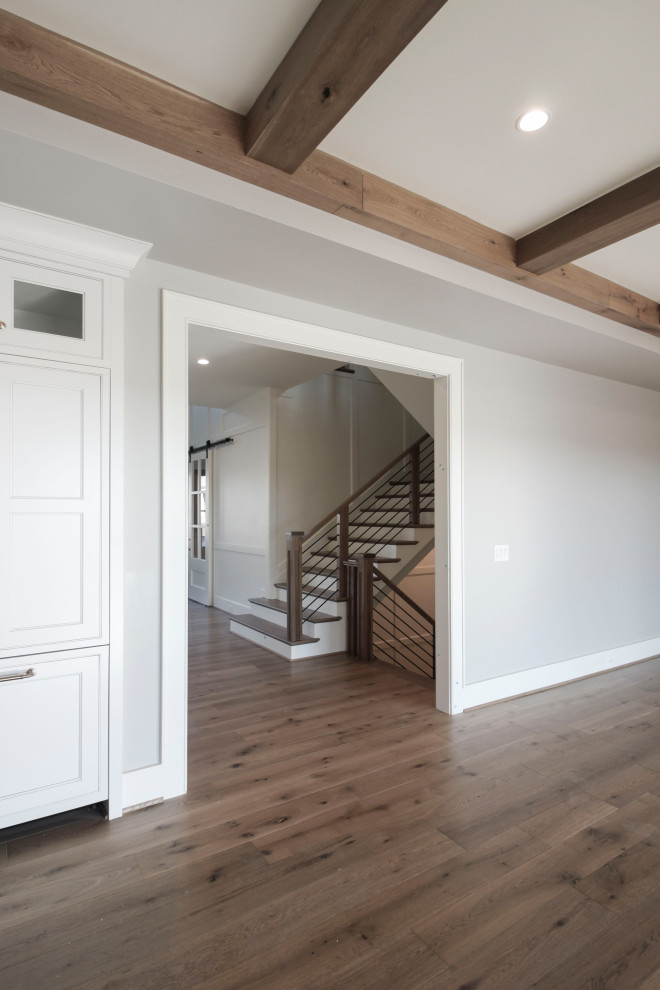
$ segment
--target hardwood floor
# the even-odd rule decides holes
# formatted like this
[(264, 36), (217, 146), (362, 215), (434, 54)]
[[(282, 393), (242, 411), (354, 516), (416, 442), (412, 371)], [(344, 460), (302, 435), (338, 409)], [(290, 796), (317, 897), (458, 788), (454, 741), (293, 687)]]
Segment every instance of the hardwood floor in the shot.
[(606, 990), (656, 990), (660, 980), (660, 659), (451, 719), (434, 710), (431, 684), (389, 670), (336, 657), (291, 664), (231, 635), (224, 614), (192, 605), (190, 638), (190, 794), (109, 823), (90, 817), (29, 835), (0, 831), (0, 987), (4, 990), (244, 990), (487, 990)]

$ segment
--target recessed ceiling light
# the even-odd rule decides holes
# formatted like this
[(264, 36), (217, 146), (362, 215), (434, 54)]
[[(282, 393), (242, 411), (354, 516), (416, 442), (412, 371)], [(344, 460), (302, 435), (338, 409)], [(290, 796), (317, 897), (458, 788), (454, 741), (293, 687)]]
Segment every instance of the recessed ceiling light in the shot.
[(196, 361), (200, 365), (207, 365), (210, 363), (208, 359), (204, 358), (201, 358)]
[(537, 108), (529, 111), (520, 116), (516, 122), (516, 126), (520, 131), (527, 132), (538, 130), (547, 124), (550, 119), (550, 113), (543, 109)]

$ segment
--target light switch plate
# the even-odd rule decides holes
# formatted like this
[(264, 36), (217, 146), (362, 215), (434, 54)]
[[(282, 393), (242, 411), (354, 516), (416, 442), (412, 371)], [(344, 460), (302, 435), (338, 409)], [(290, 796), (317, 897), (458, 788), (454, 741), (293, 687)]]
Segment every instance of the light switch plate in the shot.
[(494, 545), (494, 562), (509, 562), (509, 545)]

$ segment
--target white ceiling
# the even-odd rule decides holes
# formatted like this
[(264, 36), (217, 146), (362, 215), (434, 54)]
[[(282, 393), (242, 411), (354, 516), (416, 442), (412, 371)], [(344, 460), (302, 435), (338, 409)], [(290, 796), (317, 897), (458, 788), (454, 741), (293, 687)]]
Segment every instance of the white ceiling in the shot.
[[(660, 164), (660, 61), (657, 57), (660, 17), (659, 0), (555, 0), (551, 5), (535, 0), (450, 0), (324, 141), (324, 150), (515, 237)], [(315, 7), (317, 0), (187, 0), (184, 17), (180, 0), (117, 0), (111, 5), (78, 0), (4, 0), (7, 9), (244, 114)], [(660, 229), (656, 228), (580, 261), (585, 267), (660, 301)], [(541, 132), (523, 135), (513, 127), (520, 112), (539, 104), (552, 111), (551, 123)]]
[(237, 112), (245, 113), (318, 4), (318, 0), (187, 0), (184, 5), (180, 0), (115, 0), (106, 4), (93, 0), (3, 0), (4, 9), (130, 64)]
[[(270, 387), (284, 391), (338, 367), (339, 361), (246, 342), (244, 337), (208, 327), (194, 325), (189, 328), (189, 404), (217, 408), (226, 408), (264, 388)], [(201, 367), (197, 362), (199, 358), (206, 358), (210, 364)]]

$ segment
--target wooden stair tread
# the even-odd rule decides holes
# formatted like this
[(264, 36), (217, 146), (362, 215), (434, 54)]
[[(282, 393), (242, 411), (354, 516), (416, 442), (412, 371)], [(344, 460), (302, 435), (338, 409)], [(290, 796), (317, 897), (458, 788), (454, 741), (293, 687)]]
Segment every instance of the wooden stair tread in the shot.
[[(388, 480), (391, 486), (395, 485), (400, 486), (405, 486), (408, 490), (411, 486), (411, 482), (409, 478), (405, 479), (397, 479), (393, 478)], [(429, 485), (434, 483), (434, 477), (425, 477), (427, 478), (420, 477), (420, 485)]]
[[(401, 562), (401, 558), (391, 557), (376, 557), (373, 562), (377, 564), (385, 562), (390, 563), (397, 563)], [(310, 556), (316, 557), (337, 559), (339, 555), (335, 552), (330, 552), (328, 553), (315, 553)]]
[(312, 637), (304, 635), (298, 640), (292, 641), (288, 639), (287, 635), (286, 628), (253, 615), (249, 614), (243, 615), (231, 615), (231, 621), (269, 636), (276, 640), (290, 645), (307, 644), (315, 643), (319, 641), (318, 637)]
[(434, 528), (434, 524), (428, 523), (420, 523), (416, 524), (408, 523), (356, 523), (352, 524), (357, 527), (365, 527), (375, 529), (396, 529), (400, 530), (405, 529), (430, 529)]
[[(340, 621), (342, 616), (335, 616), (309, 609), (303, 609), (302, 615), (303, 621), (310, 621), (315, 623)], [(287, 603), (278, 599), (258, 598), (249, 598), (251, 603), (283, 613), (287, 613)]]
[[(371, 540), (373, 539), (362, 539), (358, 537), (350, 539), (349, 544), (368, 544), (372, 546), (396, 546), (415, 545), (420, 541), (416, 540), (399, 540), (395, 538), (389, 539)], [(336, 538), (330, 541), (336, 543)]]
[[(384, 500), (386, 501), (406, 499), (408, 502), (407, 496), (403, 494), (402, 495), (392, 494), (387, 494), (381, 495), (374, 496), (374, 500)], [(424, 507), (419, 510), (423, 512), (433, 512), (435, 507)], [(380, 507), (377, 511), (387, 511), (384, 507)], [(396, 511), (397, 507), (395, 506), (389, 511)], [(404, 511), (405, 507), (401, 506), (401, 511)], [(362, 510), (366, 512), (370, 510)]]

